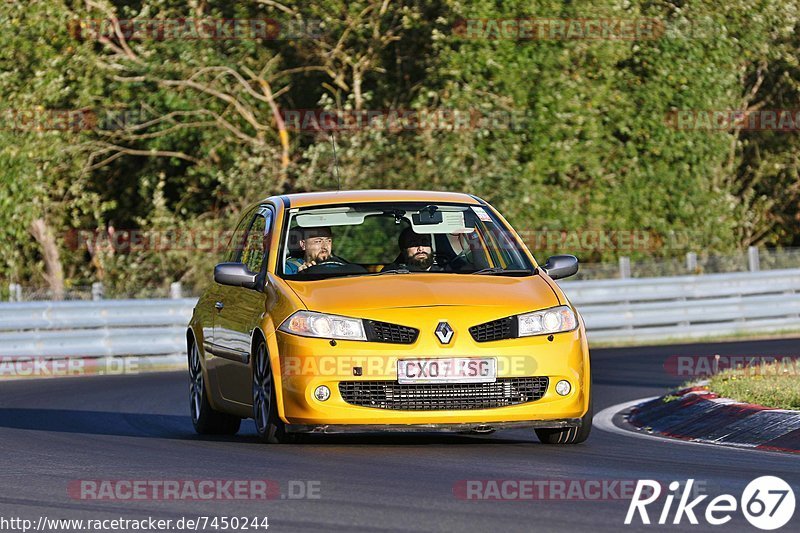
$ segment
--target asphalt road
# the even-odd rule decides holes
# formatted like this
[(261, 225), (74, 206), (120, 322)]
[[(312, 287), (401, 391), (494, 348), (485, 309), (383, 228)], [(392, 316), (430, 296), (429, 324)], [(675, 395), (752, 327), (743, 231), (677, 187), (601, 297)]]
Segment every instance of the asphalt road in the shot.
[[(0, 384), (0, 437), (3, 459), (0, 469), (0, 518), (28, 518), (37, 523), (39, 517), (98, 519), (178, 519), (185, 517), (269, 517), (270, 531), (391, 531), (566, 531), (673, 530), (676, 526), (623, 525), (629, 499), (595, 501), (577, 500), (474, 501), (456, 498), (453, 487), (463, 480), (622, 480), (655, 479), (665, 481), (695, 479), (711, 497), (728, 492), (738, 499), (749, 480), (766, 475), (779, 475), (800, 492), (800, 460), (793, 455), (682, 444), (663, 440), (643, 439), (596, 430), (585, 444), (569, 447), (541, 446), (532, 432), (522, 430), (499, 432), (486, 436), (442, 435), (334, 436), (315, 438), (305, 444), (270, 446), (256, 442), (252, 420), (245, 421), (238, 437), (206, 439), (195, 435), (188, 417), (187, 378), (183, 372), (127, 376), (8, 381)], [(662, 393), (683, 380), (668, 374), (661, 366), (669, 355), (797, 355), (800, 339), (658, 347), (593, 350), (596, 412), (618, 403)], [(285, 497), (302, 486), (318, 491), (318, 498), (229, 501), (122, 500), (110, 501), (80, 499), (80, 493), (68, 490), (80, 480), (274, 480)], [(684, 516), (681, 529), (691, 531), (717, 530), (756, 531), (738, 511), (726, 526), (689, 525)], [(800, 510), (783, 530), (800, 531)], [(661, 505), (649, 514), (657, 521)]]

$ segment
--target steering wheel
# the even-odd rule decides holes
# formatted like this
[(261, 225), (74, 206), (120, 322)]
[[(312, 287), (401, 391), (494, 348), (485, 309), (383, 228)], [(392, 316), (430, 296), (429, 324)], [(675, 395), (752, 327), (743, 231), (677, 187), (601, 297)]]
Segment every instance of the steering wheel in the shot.
[(319, 262), (315, 264), (302, 270), (308, 272), (321, 271), (335, 269), (347, 266), (348, 264), (341, 260), (332, 258), (329, 258), (323, 261)]
[(346, 273), (359, 273), (368, 272), (365, 268), (357, 264), (347, 262), (339, 258), (329, 258), (303, 270), (301, 273), (317, 274), (336, 271)]

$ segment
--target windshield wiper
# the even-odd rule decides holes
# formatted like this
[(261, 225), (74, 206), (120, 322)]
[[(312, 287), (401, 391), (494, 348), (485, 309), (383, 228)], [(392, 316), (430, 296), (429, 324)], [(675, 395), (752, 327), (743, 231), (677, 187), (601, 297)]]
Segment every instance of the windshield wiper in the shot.
[(532, 272), (528, 269), (509, 269), (507, 270), (500, 267), (490, 267), (471, 272), (468, 274), (487, 275), (493, 275), (497, 274), (515, 276), (530, 275)]
[(406, 268), (400, 267), (402, 268), (400, 268), (385, 270), (376, 273), (373, 275), (390, 274), (407, 274), (411, 271)]

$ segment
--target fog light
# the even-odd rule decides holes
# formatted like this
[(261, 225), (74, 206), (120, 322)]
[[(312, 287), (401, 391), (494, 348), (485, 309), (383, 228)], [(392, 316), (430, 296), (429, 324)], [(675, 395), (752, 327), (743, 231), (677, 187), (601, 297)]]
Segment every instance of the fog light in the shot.
[(560, 380), (556, 385), (555, 389), (558, 394), (562, 396), (565, 396), (569, 394), (571, 390), (571, 386), (569, 382), (565, 380)]
[(326, 386), (323, 385), (316, 388), (314, 392), (314, 396), (317, 400), (322, 401), (326, 401), (330, 396), (330, 389)]

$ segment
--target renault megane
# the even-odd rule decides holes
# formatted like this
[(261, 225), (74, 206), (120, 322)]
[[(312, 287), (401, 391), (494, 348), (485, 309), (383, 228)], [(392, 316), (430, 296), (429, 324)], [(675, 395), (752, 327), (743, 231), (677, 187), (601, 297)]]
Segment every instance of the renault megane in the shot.
[(574, 256), (552, 256), (540, 267), (515, 231), (491, 205), (472, 195), (441, 192), (404, 191), (341, 191), (274, 196), (256, 203), (243, 212), (222, 262), (214, 269), (214, 283), (199, 299), (187, 331), (192, 422), (198, 433), (236, 434), (243, 418), (254, 418), (259, 437), (266, 442), (289, 442), (298, 434), (379, 431), (435, 431), (486, 432), (507, 428), (532, 428), (542, 443), (565, 444), (582, 442), (589, 436), (592, 415), (590, 361), (583, 320), (554, 280), (577, 273), (578, 263)]

